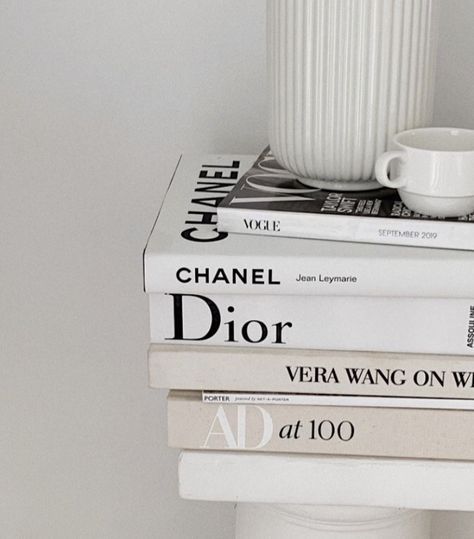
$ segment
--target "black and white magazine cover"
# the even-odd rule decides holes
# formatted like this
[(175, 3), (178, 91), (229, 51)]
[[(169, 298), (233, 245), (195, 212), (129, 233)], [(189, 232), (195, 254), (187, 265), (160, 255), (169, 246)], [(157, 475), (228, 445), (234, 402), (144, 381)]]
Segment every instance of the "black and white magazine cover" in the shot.
[(281, 167), (272, 154), (270, 148), (266, 148), (249, 171), (245, 174), (218, 207), (218, 225), (220, 230), (228, 232), (275, 235), (294, 237), (435, 247), (474, 250), (474, 214), (458, 218), (448, 219), (434, 218), (410, 211), (402, 202), (396, 190), (383, 187), (369, 191), (333, 191), (308, 187), (292, 174)]

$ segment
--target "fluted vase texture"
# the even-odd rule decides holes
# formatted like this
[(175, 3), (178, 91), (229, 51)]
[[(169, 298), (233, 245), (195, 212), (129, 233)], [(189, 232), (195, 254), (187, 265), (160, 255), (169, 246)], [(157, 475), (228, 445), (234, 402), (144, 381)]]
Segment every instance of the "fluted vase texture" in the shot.
[(374, 187), (374, 169), (376, 158), (386, 150), (394, 134), (411, 128), (428, 126), (432, 123), (434, 78), (439, 10), (439, 0), (267, 0), (270, 109), (270, 146), (278, 162), (309, 185), (336, 189), (361, 190)]

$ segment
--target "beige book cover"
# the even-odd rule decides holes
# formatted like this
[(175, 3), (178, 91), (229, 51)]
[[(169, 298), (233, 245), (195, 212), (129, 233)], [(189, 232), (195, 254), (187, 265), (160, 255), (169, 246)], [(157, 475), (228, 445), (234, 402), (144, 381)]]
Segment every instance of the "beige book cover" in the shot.
[(474, 412), (470, 411), (339, 407), (315, 406), (255, 405), (215, 404), (203, 403), (200, 392), (170, 392), (168, 399), (168, 433), (170, 446), (185, 449), (280, 452), (409, 458), (461, 460), (474, 460)]
[(156, 344), (149, 347), (149, 385), (154, 388), (191, 390), (298, 393), (328, 395), (350, 395), (455, 399), (474, 399), (474, 363), (471, 357), (458, 356), (398, 354), (383, 353), (259, 348), (161, 345)]

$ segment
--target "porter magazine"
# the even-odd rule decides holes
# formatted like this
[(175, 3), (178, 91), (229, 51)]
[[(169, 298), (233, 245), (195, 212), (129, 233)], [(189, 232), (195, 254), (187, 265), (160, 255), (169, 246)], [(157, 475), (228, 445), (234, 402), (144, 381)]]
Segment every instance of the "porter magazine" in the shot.
[(406, 208), (400, 199), (396, 190), (384, 188), (359, 193), (353, 192), (328, 191), (305, 186), (290, 173), (280, 167), (267, 148), (218, 207), (218, 229), (225, 232), (303, 238), (308, 238), (386, 244), (474, 250), (474, 214), (456, 219), (437, 219), (414, 213)]
[(314, 406), (381, 408), (410, 408), (415, 409), (474, 410), (474, 400), (464, 399), (436, 399), (412, 397), (389, 397), (369, 396), (335, 395), (304, 394), (239, 392), (221, 391), (202, 391), (202, 402), (210, 404), (235, 405)]
[[(327, 241), (224, 233), (217, 231), (217, 206), (235, 186), (240, 176), (251, 167), (256, 157), (235, 155), (219, 156), (190, 155), (182, 157), (174, 175), (144, 254), (144, 282), (147, 293), (248, 294), (318, 296), (381, 296), (474, 298), (474, 252), (462, 251)], [(456, 225), (474, 229), (474, 224), (454, 223)], [(345, 216), (331, 216), (339, 223), (344, 221)], [(431, 222), (437, 227), (451, 225), (447, 223)], [(422, 221), (415, 221), (425, 226), (429, 221)], [(353, 217), (346, 217), (353, 222), (359, 222)]]

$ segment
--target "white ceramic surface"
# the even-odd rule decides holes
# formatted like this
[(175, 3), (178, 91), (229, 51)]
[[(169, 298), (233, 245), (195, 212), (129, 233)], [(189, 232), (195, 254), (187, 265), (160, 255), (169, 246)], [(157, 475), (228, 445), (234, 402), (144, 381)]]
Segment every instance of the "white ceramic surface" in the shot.
[(394, 134), (410, 128), (430, 125), (432, 118), (435, 57), (439, 0), (267, 0), (268, 24), (268, 50), (270, 105), (270, 122), (269, 135), (272, 151), (281, 164), (310, 186), (360, 190), (374, 187), (374, 167), (377, 156), (384, 152)]
[(378, 159), (376, 165), (376, 177), (382, 185), (398, 190), (401, 198), (407, 207), (416, 212), (436, 217), (452, 217), (463, 216), (474, 212), (474, 131), (465, 129), (441, 128), (425, 128), (406, 131), (395, 136), (393, 140), (393, 151), (382, 154)]
[(261, 539), (265, 538), (280, 539), (431, 539), (431, 515), (426, 511), (418, 511), (398, 509), (348, 507), (292, 505), (248, 504), (241, 504), (237, 506), (235, 539)]

